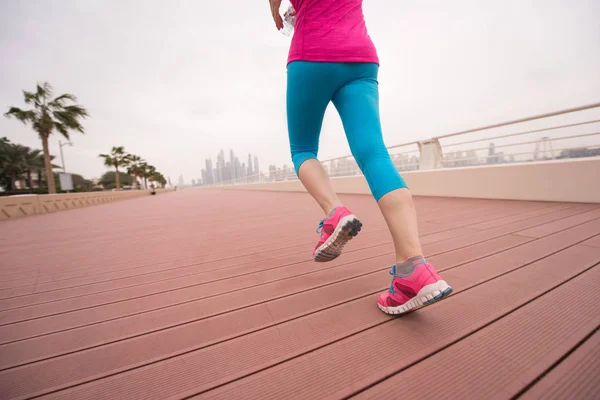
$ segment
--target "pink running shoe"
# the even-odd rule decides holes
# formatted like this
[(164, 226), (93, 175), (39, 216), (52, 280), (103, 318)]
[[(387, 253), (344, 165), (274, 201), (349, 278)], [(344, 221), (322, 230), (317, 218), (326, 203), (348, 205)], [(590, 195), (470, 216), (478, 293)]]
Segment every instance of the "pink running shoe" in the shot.
[(316, 232), (321, 234), (320, 240), (317, 245), (313, 253), (314, 261), (319, 262), (325, 262), (330, 261), (338, 257), (341, 253), (345, 244), (359, 233), (363, 224), (345, 207), (339, 206), (331, 214), (321, 221)]
[(412, 274), (406, 276), (396, 275), (396, 265), (393, 266), (390, 272), (393, 278), (388, 292), (380, 294), (378, 301), (379, 308), (386, 314), (403, 314), (433, 303), (438, 301), (450, 295), (453, 289), (441, 278), (432, 265), (421, 260), (422, 261), (415, 261), (417, 264)]

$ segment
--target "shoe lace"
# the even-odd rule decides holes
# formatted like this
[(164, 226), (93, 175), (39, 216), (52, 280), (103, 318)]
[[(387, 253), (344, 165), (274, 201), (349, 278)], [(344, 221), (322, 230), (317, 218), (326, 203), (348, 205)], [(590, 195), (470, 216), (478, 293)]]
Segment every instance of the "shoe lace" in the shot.
[(316, 232), (320, 234), (322, 232), (324, 224), (324, 220), (321, 220), (317, 228)]
[[(394, 289), (393, 282), (394, 284), (394, 278), (398, 277), (402, 279), (408, 277), (405, 275), (398, 275), (397, 272), (396, 268), (396, 264), (394, 264), (389, 272), (390, 275), (392, 275), (392, 280), (389, 288), (389, 292), (393, 295), (397, 294), (396, 293)], [(425, 263), (424, 262), (420, 262), (419, 264), (415, 266), (415, 267), (419, 265), (424, 265)]]
[(392, 278), (391, 283), (389, 288), (389, 292), (393, 295), (397, 294), (396, 293), (393, 286), (394, 278), (396, 277), (400, 277), (400, 276), (396, 274), (396, 265), (394, 264), (389, 272), (390, 275), (392, 275)]

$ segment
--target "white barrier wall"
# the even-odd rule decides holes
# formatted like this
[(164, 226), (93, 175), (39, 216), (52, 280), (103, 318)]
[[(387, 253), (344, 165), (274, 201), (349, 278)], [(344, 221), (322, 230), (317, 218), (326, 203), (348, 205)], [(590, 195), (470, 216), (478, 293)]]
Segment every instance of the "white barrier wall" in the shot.
[[(0, 221), (26, 216), (41, 214), (75, 208), (79, 208), (121, 200), (151, 195), (150, 191), (142, 190), (133, 190), (131, 191), (89, 192), (47, 195), (5, 196), (7, 197), (0, 197)], [(161, 194), (172, 190), (170, 189), (157, 189), (156, 193)]]
[[(413, 195), (497, 199), (546, 201), (600, 203), (600, 157), (580, 159), (557, 160), (549, 161), (462, 168), (452, 168), (414, 171), (402, 173)], [(363, 176), (331, 178), (333, 186), (337, 193), (360, 194), (370, 194), (369, 188)], [(279, 191), (306, 191), (298, 180), (290, 181), (256, 184), (224, 186), (225, 189)]]

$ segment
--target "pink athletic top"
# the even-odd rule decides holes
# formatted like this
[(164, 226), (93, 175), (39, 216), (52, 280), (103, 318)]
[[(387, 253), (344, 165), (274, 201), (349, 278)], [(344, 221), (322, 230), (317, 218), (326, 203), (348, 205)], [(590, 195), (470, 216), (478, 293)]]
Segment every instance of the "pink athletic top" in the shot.
[(362, 9), (362, 0), (290, 0), (296, 12), (296, 20), (287, 63), (298, 60), (320, 62), (352, 62), (379, 63), (376, 49), (367, 31)]

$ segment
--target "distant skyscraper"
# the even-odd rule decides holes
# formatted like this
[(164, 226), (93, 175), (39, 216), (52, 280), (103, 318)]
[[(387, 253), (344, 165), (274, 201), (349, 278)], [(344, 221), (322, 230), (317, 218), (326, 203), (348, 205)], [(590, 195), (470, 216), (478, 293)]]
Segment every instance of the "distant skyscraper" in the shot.
[(183, 175), (180, 175), (178, 183), (178, 186), (184, 186), (185, 182), (184, 184), (184, 180)]
[(269, 168), (269, 181), (271, 181), (276, 180), (277, 176), (277, 167), (274, 165), (270, 165)]
[(196, 185), (196, 181), (197, 180), (193, 179), (192, 179), (191, 183), (192, 181), (192, 186), (195, 186)]
[(226, 171), (226, 167), (224, 151), (220, 149), (220, 152), (217, 158), (217, 173), (215, 179), (218, 182), (223, 182), (225, 179)]
[(236, 155), (235, 160), (233, 166), (233, 179), (237, 179), (243, 176), (242, 171), (241, 164), (239, 159)]
[(236, 158), (233, 149), (230, 149), (229, 172), (229, 179), (235, 179), (236, 177)]
[(214, 174), (213, 170), (212, 161), (211, 159), (207, 159), (205, 162), (205, 176), (203, 176), (203, 184), (209, 185), (214, 184)]
[(252, 181), (257, 180), (260, 173), (258, 157), (248, 154), (247, 163), (242, 163), (240, 159), (235, 154), (234, 149), (229, 149), (229, 160), (226, 162), (225, 152), (221, 149), (218, 154), (214, 167), (213, 162), (210, 158), (205, 160), (205, 169), (202, 170), (202, 178), (196, 179), (196, 185), (211, 185), (228, 181), (243, 179), (253, 175)]

